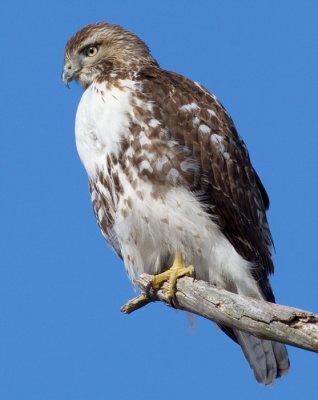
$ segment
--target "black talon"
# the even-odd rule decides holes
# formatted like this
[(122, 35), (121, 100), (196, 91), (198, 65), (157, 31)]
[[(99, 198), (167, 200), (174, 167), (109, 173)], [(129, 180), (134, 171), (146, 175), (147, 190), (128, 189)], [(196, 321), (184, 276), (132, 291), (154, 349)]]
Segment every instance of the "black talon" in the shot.
[(177, 309), (178, 307), (178, 302), (175, 296), (174, 297), (170, 297), (169, 295), (168, 299), (168, 303), (170, 306), (171, 307)]
[(152, 286), (151, 282), (149, 282), (146, 287), (145, 292), (146, 297), (150, 300), (154, 299), (155, 291)]

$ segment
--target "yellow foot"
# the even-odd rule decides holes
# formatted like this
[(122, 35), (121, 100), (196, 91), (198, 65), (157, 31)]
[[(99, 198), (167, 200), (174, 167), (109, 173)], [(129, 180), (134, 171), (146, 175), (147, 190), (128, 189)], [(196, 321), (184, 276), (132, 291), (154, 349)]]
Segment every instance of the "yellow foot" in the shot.
[(154, 276), (151, 283), (154, 290), (158, 290), (164, 282), (168, 282), (167, 293), (169, 299), (173, 299), (175, 296), (175, 291), (177, 279), (184, 276), (189, 276), (189, 277), (193, 276), (194, 268), (192, 265), (185, 267), (183, 260), (180, 254), (176, 254), (173, 264), (170, 269), (164, 272)]

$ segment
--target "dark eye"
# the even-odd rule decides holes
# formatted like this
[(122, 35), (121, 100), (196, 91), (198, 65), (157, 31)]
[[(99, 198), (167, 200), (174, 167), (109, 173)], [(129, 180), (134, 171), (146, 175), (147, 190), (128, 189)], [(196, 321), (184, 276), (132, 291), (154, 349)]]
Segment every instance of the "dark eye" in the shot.
[(91, 57), (95, 56), (96, 55), (98, 51), (98, 47), (96, 46), (89, 46), (85, 51), (86, 56)]

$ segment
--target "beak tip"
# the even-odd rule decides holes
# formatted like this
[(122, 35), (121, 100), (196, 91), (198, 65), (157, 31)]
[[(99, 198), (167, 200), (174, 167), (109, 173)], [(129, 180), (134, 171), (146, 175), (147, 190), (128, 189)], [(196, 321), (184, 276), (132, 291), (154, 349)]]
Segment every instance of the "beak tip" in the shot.
[(64, 84), (68, 89), (70, 89), (70, 85), (69, 84), (72, 79), (72, 77), (69, 73), (69, 72), (64, 70), (61, 77)]

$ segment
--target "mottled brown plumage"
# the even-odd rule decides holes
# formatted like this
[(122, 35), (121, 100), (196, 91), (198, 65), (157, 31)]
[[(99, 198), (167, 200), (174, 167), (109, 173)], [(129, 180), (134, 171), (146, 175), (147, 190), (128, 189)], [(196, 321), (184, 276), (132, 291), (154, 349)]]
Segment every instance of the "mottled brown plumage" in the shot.
[[(200, 85), (178, 74), (161, 69), (149, 52), (148, 47), (136, 36), (115, 25), (100, 23), (85, 27), (71, 38), (65, 49), (65, 65), (63, 78), (66, 83), (75, 78), (86, 89), (78, 109), (76, 125), (76, 134), (78, 150), (89, 176), (91, 197), (95, 214), (102, 233), (122, 259), (131, 278), (143, 272), (155, 273), (168, 269), (176, 252), (181, 253), (185, 262), (195, 265), (196, 275), (228, 290), (249, 296), (275, 301), (268, 278), (274, 269), (271, 255), (272, 239), (266, 217), (269, 201), (265, 190), (251, 163), (245, 144), (239, 136), (231, 118), (214, 95)], [(285, 346), (254, 338), (250, 335), (222, 327), (229, 336), (240, 343), (259, 381), (267, 384), (287, 372), (289, 364)]]

